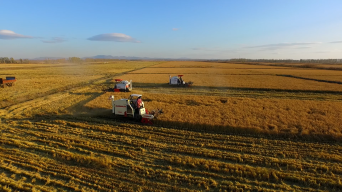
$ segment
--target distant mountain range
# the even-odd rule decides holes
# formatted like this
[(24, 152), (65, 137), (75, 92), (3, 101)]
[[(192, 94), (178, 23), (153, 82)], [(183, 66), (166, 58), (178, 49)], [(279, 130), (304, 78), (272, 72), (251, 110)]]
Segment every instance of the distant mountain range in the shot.
[[(90, 58), (97, 59), (114, 59), (131, 60), (202, 60), (200, 59), (193, 59), (182, 57), (184, 58), (159, 58), (143, 57), (125, 56), (121, 56), (103, 55), (95, 55), (97, 56), (87, 57), (83, 57), (82, 59)], [(52, 60), (59, 59), (63, 59), (63, 57), (38, 57), (31, 60), (45, 60), (49, 59)]]

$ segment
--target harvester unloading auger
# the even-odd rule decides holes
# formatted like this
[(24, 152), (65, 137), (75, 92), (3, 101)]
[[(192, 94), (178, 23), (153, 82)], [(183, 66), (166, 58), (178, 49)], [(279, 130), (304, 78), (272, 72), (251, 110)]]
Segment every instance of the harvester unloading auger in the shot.
[(146, 109), (144, 103), (141, 98), (143, 96), (139, 94), (131, 94), (128, 99), (124, 99), (114, 100), (114, 96), (113, 94), (110, 98), (112, 103), (112, 113), (116, 116), (129, 117), (134, 119), (143, 123), (152, 125), (153, 123), (153, 119), (158, 116), (158, 115), (163, 113), (162, 109), (160, 110), (154, 110), (150, 112)]
[(178, 86), (189, 87), (194, 83), (190, 81), (188, 82), (186, 82), (181, 78), (185, 75), (180, 75), (171, 77), (171, 74), (169, 77), (169, 84), (172, 85)]

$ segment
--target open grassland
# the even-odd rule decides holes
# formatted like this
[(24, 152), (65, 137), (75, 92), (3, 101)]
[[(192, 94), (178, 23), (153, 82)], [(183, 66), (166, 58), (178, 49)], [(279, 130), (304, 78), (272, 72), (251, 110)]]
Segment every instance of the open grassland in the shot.
[[(322, 73), (295, 72), (288, 75), (289, 68), (219, 63), (193, 62), (171, 62), (117, 61), (113, 63), (98, 63), (38, 65), (32, 64), (16, 67), (0, 65), (2, 77), (13, 75), (18, 78), (17, 85), (0, 90), (0, 191), (180, 191), (341, 191), (342, 161), (341, 137), (342, 133), (342, 90), (339, 84), (279, 76), (284, 69), (285, 75), (302, 76), (331, 76), (330, 71), (320, 70)], [(103, 88), (113, 87), (114, 78), (133, 79), (133, 93), (142, 94), (147, 110), (162, 108), (164, 113), (155, 120), (154, 126), (145, 126), (131, 120), (112, 117), (109, 96), (114, 94), (116, 99), (127, 98), (130, 93), (102, 92)], [(180, 72), (190, 72), (184, 76), (185, 81), (195, 81), (193, 88), (179, 88), (167, 86), (169, 69), (176, 75)], [(221, 76), (227, 76), (227, 81), (222, 81)], [(173, 69), (167, 67), (178, 67)]]

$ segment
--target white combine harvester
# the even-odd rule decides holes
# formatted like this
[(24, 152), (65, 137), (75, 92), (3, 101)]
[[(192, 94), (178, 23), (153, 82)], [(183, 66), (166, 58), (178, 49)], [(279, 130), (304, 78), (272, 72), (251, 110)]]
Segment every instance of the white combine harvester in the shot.
[[(140, 121), (143, 123), (149, 124), (153, 124), (151, 120), (154, 119), (155, 115), (160, 114), (158, 113), (163, 113), (162, 110), (158, 110), (157, 112), (153, 111), (150, 113), (145, 109), (144, 102), (141, 101), (139, 104), (138, 99), (141, 99), (142, 95), (138, 94), (131, 94), (128, 99), (124, 99), (114, 100), (114, 96), (113, 94), (110, 98), (112, 103), (112, 112), (115, 116), (130, 117)], [(137, 105), (140, 104), (140, 106)]]
[(183, 75), (180, 75), (171, 77), (171, 74), (169, 77), (169, 84), (171, 85), (180, 86), (189, 87), (194, 83), (190, 81), (188, 82), (186, 82), (182, 79)]
[(115, 79), (116, 84), (115, 84), (114, 88), (114, 92), (128, 92), (132, 91), (132, 80), (128, 81), (129, 80)]

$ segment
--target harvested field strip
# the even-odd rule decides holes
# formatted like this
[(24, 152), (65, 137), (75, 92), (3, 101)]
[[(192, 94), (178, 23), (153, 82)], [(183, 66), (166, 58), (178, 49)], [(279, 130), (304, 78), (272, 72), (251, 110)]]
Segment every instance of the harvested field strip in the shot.
[(202, 133), (156, 127), (150, 127), (112, 122), (99, 123), (100, 119), (87, 122), (60, 119), (51, 121), (33, 122), (26, 120), (5, 121), (6, 131), (2, 131), (0, 143), (0, 168), (3, 172), (0, 177), (0, 185), (9, 187), (13, 190), (25, 190), (33, 187), (41, 191), (66, 190), (104, 191), (119, 190), (165, 191), (178, 189), (183, 191), (200, 190), (251, 190), (262, 189), (266, 191), (288, 191), (299, 190), (314, 191), (318, 189), (325, 190), (340, 190), (342, 186), (339, 181), (342, 175), (342, 150), (341, 145), (297, 142), (276, 139), (272, 140), (250, 137)]

